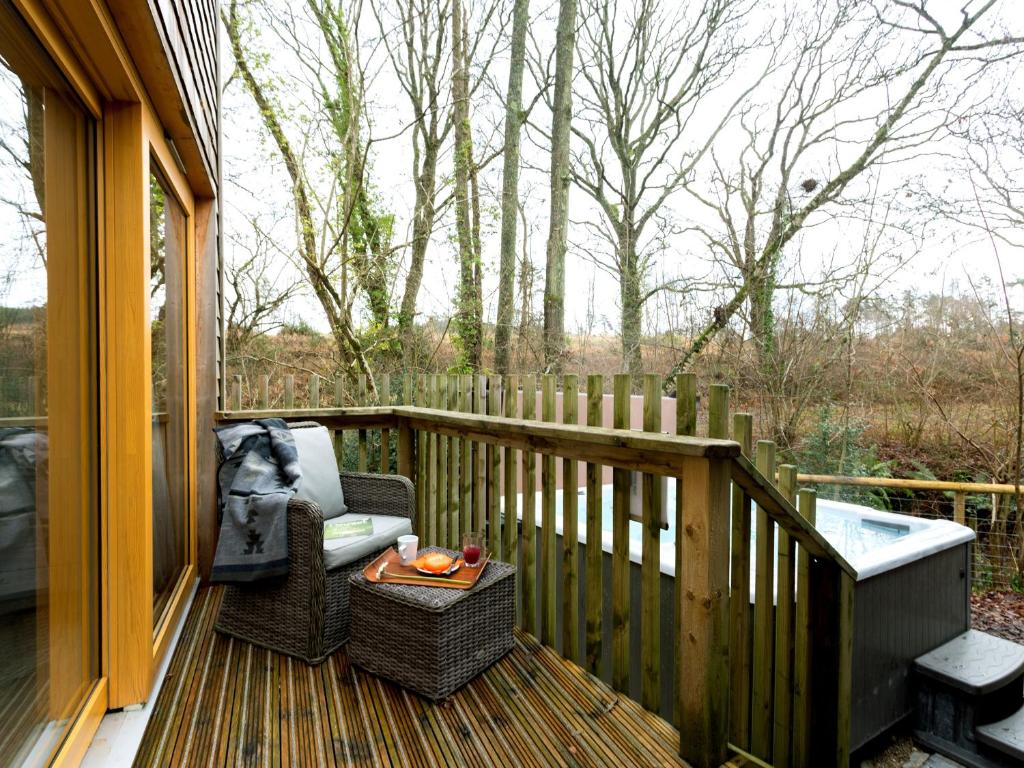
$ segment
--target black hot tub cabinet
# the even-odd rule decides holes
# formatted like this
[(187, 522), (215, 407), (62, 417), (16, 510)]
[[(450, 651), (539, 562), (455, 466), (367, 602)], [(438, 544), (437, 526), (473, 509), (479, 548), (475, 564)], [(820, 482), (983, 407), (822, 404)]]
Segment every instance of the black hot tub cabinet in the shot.
[(970, 577), (971, 545), (968, 541), (857, 581), (854, 602), (854, 635), (851, 746), (856, 749), (910, 715), (915, 705), (913, 660), (967, 630), (970, 624)]

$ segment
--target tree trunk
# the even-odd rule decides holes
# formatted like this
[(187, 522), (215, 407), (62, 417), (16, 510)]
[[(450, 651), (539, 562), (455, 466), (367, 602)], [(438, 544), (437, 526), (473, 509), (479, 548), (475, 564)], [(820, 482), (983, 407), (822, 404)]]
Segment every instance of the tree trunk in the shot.
[(514, 0), (509, 79), (507, 88), (504, 145), (498, 304), (495, 334), (495, 370), (502, 375), (508, 373), (510, 358), (510, 343), (514, 311), (514, 281), (516, 262), (516, 240), (518, 209), (518, 189), (521, 127), (523, 122), (522, 107), (522, 84), (525, 58), (526, 36), (529, 17), (529, 0)]
[(454, 163), (455, 171), (455, 205), (459, 263), (459, 283), (456, 300), (456, 314), (455, 331), (461, 357), (460, 365), (477, 371), (480, 367), (481, 341), (481, 326), (478, 299), (477, 249), (474, 245), (474, 224), (470, 198), (472, 146), (468, 99), (468, 65), (462, 16), (462, 0), (454, 0), (452, 15), (453, 45), (453, 68), (452, 81), (455, 143)]
[(770, 268), (764, 275), (757, 271), (746, 278), (749, 284), (750, 330), (757, 352), (759, 366), (762, 376), (770, 376), (774, 367), (776, 347), (775, 340), (776, 325), (773, 304), (776, 285), (774, 269)]
[(421, 170), (416, 180), (416, 193), (415, 197), (410, 266), (406, 282), (398, 320), (403, 349), (408, 347), (415, 319), (418, 294), (422, 281), (425, 257), (436, 214), (435, 201), (438, 147), (428, 139), (424, 148), (424, 154)]
[(577, 9), (577, 0), (561, 0), (556, 35), (556, 58), (552, 122), (550, 188), (550, 218), (546, 257), (544, 308), (544, 342), (545, 368), (552, 372), (561, 372), (565, 350), (564, 329), (564, 278), (568, 214), (568, 197), (570, 181), (571, 92)]
[(642, 319), (642, 285), (635, 240), (630, 226), (625, 225), (620, 229), (619, 238), (620, 304), (621, 308), (621, 334), (623, 369), (635, 378), (644, 373), (641, 351)]

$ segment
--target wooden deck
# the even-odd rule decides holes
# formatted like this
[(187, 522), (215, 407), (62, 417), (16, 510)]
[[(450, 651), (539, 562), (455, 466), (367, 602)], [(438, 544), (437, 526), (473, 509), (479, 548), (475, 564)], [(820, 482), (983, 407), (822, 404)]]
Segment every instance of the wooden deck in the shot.
[(212, 629), (222, 589), (203, 588), (196, 597), (135, 762), (139, 766), (318, 765), (433, 766), (649, 766), (686, 765), (678, 757), (678, 732), (669, 724), (517, 630), (515, 650), (445, 702), (437, 705), (351, 666), (343, 649), (318, 668), (221, 635)]

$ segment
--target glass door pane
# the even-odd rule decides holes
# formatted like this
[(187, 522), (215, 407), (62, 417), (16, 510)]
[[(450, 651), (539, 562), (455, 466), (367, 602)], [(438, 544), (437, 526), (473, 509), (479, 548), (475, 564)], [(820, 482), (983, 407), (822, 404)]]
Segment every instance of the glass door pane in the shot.
[(155, 172), (150, 177), (149, 211), (150, 215), (150, 302), (153, 422), (152, 428), (153, 494), (153, 549), (154, 629), (158, 626), (181, 573), (187, 562), (188, 517), (187, 480), (187, 396), (185, 316), (185, 283), (187, 220), (178, 200), (169, 192), (169, 185)]
[(62, 739), (99, 672), (96, 333), (94, 123), (8, 0), (0, 0), (0, 765), (43, 764)]

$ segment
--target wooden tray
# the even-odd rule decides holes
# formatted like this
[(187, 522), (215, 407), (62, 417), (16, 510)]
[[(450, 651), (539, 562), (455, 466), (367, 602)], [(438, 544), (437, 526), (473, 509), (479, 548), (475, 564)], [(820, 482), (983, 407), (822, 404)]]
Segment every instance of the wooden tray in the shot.
[[(486, 567), (489, 560), (490, 553), (486, 551), (482, 553), (480, 567), (470, 568), (464, 564), (450, 576), (424, 576), (411, 566), (401, 565), (399, 553), (392, 546), (362, 570), (363, 574), (368, 581), (375, 583), (404, 584), (412, 586), (422, 586), (461, 589), (471, 589), (479, 579)], [(377, 576), (382, 565), (387, 569), (381, 578)], [(460, 556), (457, 561), (463, 562)]]

